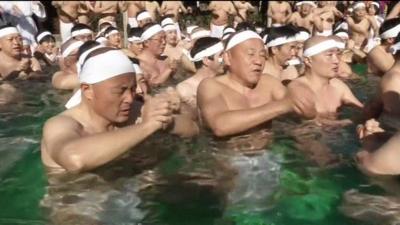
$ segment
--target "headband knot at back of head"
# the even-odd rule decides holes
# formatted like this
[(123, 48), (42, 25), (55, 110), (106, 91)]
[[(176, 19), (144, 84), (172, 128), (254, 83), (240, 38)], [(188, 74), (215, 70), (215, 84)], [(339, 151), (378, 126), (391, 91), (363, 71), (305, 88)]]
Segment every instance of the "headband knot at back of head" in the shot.
[(227, 51), (231, 49), (239, 44), (244, 42), (250, 39), (258, 39), (262, 41), (264, 40), (255, 32), (250, 30), (246, 30), (236, 33), (232, 34), (231, 38), (228, 41), (226, 45), (225, 51)]
[(155, 24), (151, 26), (142, 33), (141, 38), (144, 41), (148, 40), (152, 37), (158, 33), (163, 31), (162, 27), (158, 24)]
[(1, 29), (0, 30), (0, 38), (1, 38), (8, 35), (13, 34), (19, 34), (19, 32), (17, 28), (15, 27), (5, 27)]

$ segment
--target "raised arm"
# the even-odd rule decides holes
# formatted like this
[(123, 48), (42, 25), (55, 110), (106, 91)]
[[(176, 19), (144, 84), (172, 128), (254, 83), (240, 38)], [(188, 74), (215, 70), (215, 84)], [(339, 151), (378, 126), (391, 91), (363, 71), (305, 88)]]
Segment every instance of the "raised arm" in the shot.
[(387, 15), (386, 20), (393, 18), (398, 17), (400, 13), (400, 2), (398, 2), (393, 8), (391, 12)]

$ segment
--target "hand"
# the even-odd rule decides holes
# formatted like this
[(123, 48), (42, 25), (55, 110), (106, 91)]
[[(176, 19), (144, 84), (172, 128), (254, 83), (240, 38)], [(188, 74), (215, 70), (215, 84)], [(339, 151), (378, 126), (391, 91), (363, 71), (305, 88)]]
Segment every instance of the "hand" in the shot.
[(31, 60), (28, 58), (22, 58), (17, 67), (17, 71), (25, 71), (29, 69), (31, 65)]
[(315, 104), (316, 102), (315, 95), (311, 89), (304, 84), (303, 84), (299, 82), (291, 82), (288, 86), (288, 93), (287, 97), (291, 102), (293, 110), (298, 114), (303, 116), (307, 118), (315, 118), (317, 113)]
[(375, 133), (380, 133), (385, 131), (380, 127), (380, 123), (374, 119), (370, 119), (363, 125), (361, 124), (357, 126), (357, 132), (359, 139), (362, 139), (366, 137)]
[(169, 64), (169, 66), (172, 71), (176, 71), (178, 66), (178, 61), (175, 59), (170, 59)]
[(181, 101), (180, 97), (178, 93), (174, 88), (170, 87), (168, 87), (165, 92), (168, 96), (166, 97), (168, 98), (172, 108), (173, 112), (178, 112), (180, 109)]
[(144, 96), (145, 102), (141, 111), (142, 123), (145, 124), (149, 124), (155, 128), (157, 130), (163, 128), (164, 130), (167, 126), (167, 125), (171, 123), (173, 119), (172, 115), (172, 111), (168, 100), (165, 96), (157, 95), (153, 97), (146, 95)]

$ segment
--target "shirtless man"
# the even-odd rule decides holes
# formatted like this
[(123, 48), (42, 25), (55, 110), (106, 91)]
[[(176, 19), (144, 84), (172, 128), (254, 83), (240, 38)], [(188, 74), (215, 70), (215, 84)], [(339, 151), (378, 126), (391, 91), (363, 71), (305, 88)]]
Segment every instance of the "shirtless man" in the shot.
[(117, 28), (110, 26), (104, 32), (104, 36), (107, 40), (106, 46), (119, 49), (122, 47), (121, 34)]
[(79, 23), (78, 23), (74, 25), (71, 30), (71, 38), (77, 40), (84, 42), (89, 40), (93, 40), (94, 33), (91, 27), (85, 24)]
[[(229, 71), (226, 75), (205, 79), (200, 83), (197, 93), (197, 103), (199, 107), (200, 114), (207, 127), (211, 128), (213, 134), (219, 137), (234, 135), (246, 132), (253, 128), (263, 126), (270, 124), (271, 120), (280, 115), (293, 111), (297, 112), (310, 117), (314, 117), (314, 106), (309, 96), (313, 94), (302, 85), (293, 89), (291, 84), (287, 95), (285, 87), (278, 80), (271, 76), (263, 76), (262, 73), (265, 62), (266, 52), (263, 41), (259, 35), (252, 31), (243, 31), (238, 33), (234, 34), (226, 46), (226, 51), (224, 54), (224, 61), (227, 66)], [(292, 92), (292, 91), (302, 89), (302, 94)]]
[(330, 38), (319, 36), (315, 36), (305, 41), (304, 52), (304, 62), (306, 66), (305, 75), (296, 79), (291, 83), (300, 83), (306, 85), (314, 92), (315, 98), (315, 103), (317, 114), (316, 121), (322, 123), (337, 119), (337, 114), (340, 107), (344, 105), (351, 105), (359, 108), (363, 108), (363, 104), (355, 97), (348, 86), (343, 82), (337, 78), (339, 70), (340, 55), (337, 42)]
[(370, 29), (373, 29), (375, 35), (379, 34), (378, 33), (378, 27), (374, 18), (367, 15), (365, 2), (359, 2), (354, 5), (353, 10), (353, 17), (347, 17), (346, 21), (348, 24), (350, 32), (350, 38), (355, 42), (355, 48), (362, 50), (366, 47), (369, 38), (373, 38), (369, 36), (370, 32)]
[(40, 72), (41, 70), (40, 63), (33, 57), (22, 54), (22, 38), (19, 32), (16, 27), (6, 25), (0, 27), (0, 58), (2, 59), (2, 63), (0, 65), (0, 80), (4, 80), (8, 79), (19, 78), (23, 79), (34, 78), (35, 72)]
[(379, 32), (381, 39), (381, 44), (375, 47), (368, 53), (367, 58), (368, 66), (370, 72), (378, 76), (382, 76), (394, 65), (394, 60), (393, 56), (390, 51), (390, 47), (394, 44), (396, 36), (400, 31), (400, 18), (394, 18), (385, 21), (380, 28)]
[(390, 19), (398, 17), (400, 14), (400, 2), (398, 2), (392, 9), (390, 13), (386, 16), (386, 19)]
[(155, 22), (153, 21), (150, 13), (146, 10), (143, 10), (139, 12), (138, 11), (136, 19), (137, 21), (138, 27), (142, 28), (146, 25), (150, 23), (151, 23)]
[(289, 3), (284, 1), (270, 1), (268, 7), (267, 13), (268, 19), (268, 27), (277, 27), (282, 26), (287, 24), (290, 17), (291, 17), (292, 11), (291, 7)]
[(143, 41), (143, 51), (138, 57), (140, 61), (140, 65), (144, 72), (145, 78), (149, 85), (153, 86), (157, 86), (162, 84), (166, 82), (176, 71), (176, 62), (175, 65), (172, 61), (168, 62), (169, 61), (166, 57), (162, 57), (161, 54), (164, 52), (166, 44), (165, 37), (165, 33), (160, 25), (151, 23), (145, 26), (141, 37)]
[(268, 50), (268, 57), (265, 63), (263, 73), (274, 77), (278, 80), (284, 80), (297, 78), (298, 74), (286, 74), (285, 78), (281, 75), (284, 69), (287, 65), (288, 61), (293, 58), (297, 56), (297, 43), (295, 38), (297, 31), (293, 26), (287, 25), (288, 26), (275, 27), (271, 28), (268, 34), (268, 37), (266, 41), (266, 46)]
[(237, 14), (234, 19), (234, 26), (235, 28), (237, 24), (247, 21), (247, 16), (249, 11), (252, 12), (253, 12), (257, 9), (255, 7), (251, 5), (252, 4), (246, 1), (233, 1), (234, 5), (238, 11)]
[(79, 88), (79, 81), (77, 72), (77, 68), (76, 64), (78, 60), (78, 52), (79, 48), (84, 42), (73, 39), (70, 39), (61, 45), (61, 57), (59, 63), (60, 71), (55, 72), (52, 78), (52, 85), (55, 89), (68, 90), (73, 90)]
[(61, 36), (61, 42), (63, 42), (67, 40), (71, 35), (71, 27), (72, 29), (74, 23), (77, 22), (78, 14), (78, 10), (80, 3), (79, 1), (52, 1), (52, 5), (57, 9), (57, 14), (59, 18), (59, 24), (60, 28), (59, 28)]
[(208, 8), (212, 13), (212, 17), (210, 25), (211, 35), (212, 37), (221, 38), (222, 38), (223, 34), (223, 31), (226, 26), (228, 26), (229, 18), (230, 15), (235, 16), (237, 13), (234, 6), (231, 1), (211, 1), (209, 4)]
[(131, 28), (138, 27), (138, 23), (136, 19), (137, 15), (137, 13), (145, 9), (145, 6), (143, 1), (127, 1), (127, 9), (128, 23), (130, 27)]
[(180, 18), (179, 15), (181, 13), (185, 14), (187, 13), (187, 9), (184, 6), (182, 2), (183, 1), (163, 1), (161, 7), (161, 15), (164, 16), (169, 15), (173, 15), (173, 18), (175, 22), (178, 22)]
[(310, 33), (312, 33), (314, 24), (314, 16), (313, 11), (316, 6), (314, 2), (310, 1), (301, 1), (295, 5), (299, 7), (297, 11), (292, 14), (288, 22), (298, 27), (303, 27), (307, 29)]
[(168, 56), (171, 60), (178, 61), (180, 61), (181, 57), (183, 53), (183, 48), (180, 44), (179, 46), (179, 41), (177, 37), (177, 29), (174, 23), (167, 23), (163, 25), (162, 26), (162, 27), (166, 35), (166, 46), (164, 51), (164, 55)]
[(104, 19), (108, 21), (112, 21), (115, 22), (116, 20), (117, 13), (118, 11), (122, 12), (126, 10), (126, 6), (124, 2), (120, 1), (96, 1), (94, 6), (93, 6), (89, 4), (87, 5), (90, 9), (92, 11), (99, 16), (100, 19)]
[(137, 58), (139, 54), (140, 55), (143, 50), (143, 43), (141, 39), (141, 35), (143, 31), (141, 28), (135, 27), (137, 28), (132, 28), (129, 30), (128, 37), (128, 48), (123, 50), (128, 57), (133, 58)]
[(319, 1), (318, 3), (318, 7), (314, 9), (313, 14), (314, 28), (313, 33), (314, 31), (314, 35), (325, 36), (325, 37), (329, 36), (333, 34), (333, 27), (335, 23), (335, 17), (341, 18), (344, 16), (343, 15), (335, 6), (331, 4), (330, 5), (328, 1)]
[(54, 36), (48, 31), (43, 31), (45, 32), (41, 32), (35, 37), (38, 44), (38, 45), (35, 50), (33, 55), (40, 63), (41, 67), (54, 65), (57, 61), (57, 57), (59, 52), (59, 49), (55, 47), (55, 43), (56, 41)]
[(145, 9), (149, 12), (152, 17), (153, 21), (157, 21), (158, 17), (161, 13), (161, 9), (159, 3), (156, 1), (146, 1), (145, 4)]
[(192, 49), (190, 53), (195, 65), (196, 69), (196, 73), (191, 77), (179, 83), (176, 88), (183, 102), (190, 106), (195, 115), (197, 114), (197, 89), (201, 81), (207, 78), (215, 77), (215, 76), (223, 73), (224, 72), (222, 60), (223, 45), (218, 38), (208, 37), (198, 39)]
[(49, 119), (44, 126), (41, 147), (42, 161), (49, 173), (61, 173), (68, 172), (77, 173), (94, 169), (107, 163), (117, 158), (134, 147), (155, 132), (165, 127), (173, 121), (172, 106), (167, 96), (148, 97), (141, 111), (141, 122), (134, 124), (136, 118), (132, 118), (135, 86), (135, 72), (129, 59), (119, 50), (111, 50), (107, 48), (100, 48), (84, 63), (80, 76), (81, 94), (78, 105), (63, 112)]

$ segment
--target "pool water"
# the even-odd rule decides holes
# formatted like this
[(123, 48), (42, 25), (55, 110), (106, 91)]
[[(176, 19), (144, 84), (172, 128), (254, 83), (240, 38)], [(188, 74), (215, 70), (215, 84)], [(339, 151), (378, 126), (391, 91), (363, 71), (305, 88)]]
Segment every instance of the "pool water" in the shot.
[[(333, 166), (319, 166), (301, 153), (295, 139), (286, 132), (289, 127), (300, 126), (291, 120), (281, 117), (273, 126), (274, 133), (273, 142), (261, 155), (247, 156), (240, 154), (223, 154), (215, 150), (216, 144), (208, 134), (189, 140), (183, 140), (161, 133), (155, 134), (152, 139), (141, 144), (135, 152), (117, 162), (103, 167), (93, 172), (78, 176), (50, 177), (49, 184), (40, 159), (40, 142), (42, 125), (50, 117), (63, 110), (63, 103), (67, 99), (68, 93), (53, 90), (48, 82), (21, 82), (17, 84), (22, 93), (19, 102), (0, 109), (0, 224), (30, 224), (149, 224), (172, 225), (225, 225), (229, 224), (248, 225), (301, 225), (320, 224), (333, 225), (356, 224), (381, 224), (382, 220), (390, 224), (398, 218), (392, 215), (387, 216), (371, 213), (357, 214), (357, 209), (369, 208), (369, 199), (386, 195), (384, 189), (372, 182), (358, 171), (351, 159), (360, 146), (355, 134), (355, 125), (328, 130), (318, 129), (312, 137), (315, 142), (328, 147), (336, 154), (340, 154), (342, 158), (340, 164)], [(372, 77), (362, 76), (359, 80), (349, 82), (362, 102), (374, 94), (377, 80)], [(348, 203), (343, 196), (350, 189), (369, 196), (359, 195), (362, 200)], [(347, 108), (342, 115), (347, 118), (360, 113)], [(157, 159), (153, 159), (150, 155), (157, 155)], [(376, 203), (374, 198), (370, 204)]]

